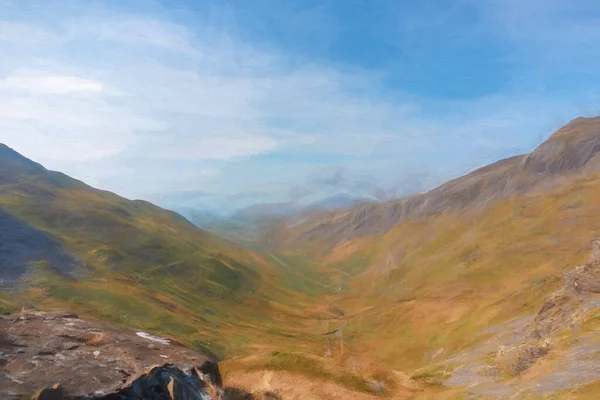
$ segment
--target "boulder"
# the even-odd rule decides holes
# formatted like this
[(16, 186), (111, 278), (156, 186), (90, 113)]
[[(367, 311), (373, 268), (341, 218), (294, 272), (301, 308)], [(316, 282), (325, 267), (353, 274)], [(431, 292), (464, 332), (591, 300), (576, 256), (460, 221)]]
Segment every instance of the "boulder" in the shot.
[(137, 332), (91, 320), (82, 319), (72, 314), (53, 314), (31, 311), (25, 311), (18, 314), (0, 317), (0, 398), (4, 400), (32, 397), (38, 400), (65, 399), (95, 399), (118, 400), (140, 399), (171, 400), (215, 400), (221, 397), (221, 378), (217, 363), (205, 356), (186, 347), (175, 340), (170, 340), (150, 334), (141, 335)]

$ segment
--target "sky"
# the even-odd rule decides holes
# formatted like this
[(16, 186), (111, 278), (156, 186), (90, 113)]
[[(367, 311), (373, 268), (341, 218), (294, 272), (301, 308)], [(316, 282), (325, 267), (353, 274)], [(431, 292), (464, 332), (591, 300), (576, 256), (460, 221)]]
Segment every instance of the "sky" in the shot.
[(600, 115), (600, 3), (594, 0), (310, 0), (154, 1), (0, 0), (0, 141), (51, 169), (59, 170), (99, 188), (115, 191), (125, 197), (144, 199), (173, 209), (206, 209), (225, 213), (257, 203), (309, 202), (339, 193), (380, 200), (420, 192), (498, 159), (531, 151), (554, 131), (575, 117)]

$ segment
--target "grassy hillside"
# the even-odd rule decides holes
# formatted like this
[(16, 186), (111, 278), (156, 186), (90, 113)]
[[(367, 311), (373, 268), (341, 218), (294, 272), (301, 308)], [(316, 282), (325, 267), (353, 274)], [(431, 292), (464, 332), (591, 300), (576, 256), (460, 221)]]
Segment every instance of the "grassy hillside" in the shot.
[[(369, 377), (369, 370), (379, 364), (388, 375), (407, 370), (413, 377), (401, 387), (419, 387), (410, 395), (416, 398), (460, 398), (468, 388), (450, 388), (443, 385), (457, 372), (475, 362), (490, 366), (502, 365), (498, 358), (501, 347), (488, 331), (508, 336), (511, 321), (518, 321), (521, 331), (528, 329), (525, 320), (533, 317), (555, 292), (563, 286), (563, 275), (590, 258), (592, 239), (600, 236), (600, 173), (586, 173), (570, 177), (567, 182), (550, 190), (541, 190), (522, 196), (499, 200), (483, 208), (411, 219), (398, 225), (383, 235), (371, 235), (340, 243), (313, 260), (313, 266), (323, 274), (334, 291), (322, 294), (314, 311), (322, 315), (321, 332), (331, 332), (318, 354), (329, 354), (337, 364), (349, 370), (360, 370), (359, 377)], [(600, 366), (594, 357), (600, 349), (597, 332), (600, 310), (595, 305), (600, 298), (588, 296), (589, 305), (562, 326), (560, 321), (554, 322), (557, 332), (548, 356), (532, 366), (530, 374), (508, 380), (510, 387), (528, 387), (530, 381), (550, 385), (543, 378), (566, 371), (577, 376), (581, 363)], [(589, 383), (581, 387), (574, 381), (550, 396), (528, 394), (526, 398), (592, 398), (594, 392)], [(281, 249), (277, 256), (282, 259), (298, 259), (300, 254), (321, 254), (326, 244), (318, 243), (312, 249), (305, 245)], [(567, 362), (567, 355), (576, 351), (579, 341), (586, 343), (584, 361)], [(248, 375), (253, 367), (248, 368), (235, 379)], [(283, 385), (287, 378), (278, 376), (279, 386)], [(586, 377), (588, 383), (600, 378)], [(383, 381), (386, 388), (394, 381)]]
[[(576, 119), (558, 132), (531, 154), (488, 166), (415, 198), (383, 204), (366, 204), (347, 210), (282, 221), (268, 229), (263, 237), (265, 245), (280, 258), (300, 257), (313, 262), (313, 268), (326, 276), (327, 283), (335, 291), (321, 297), (322, 310), (335, 310), (336, 316), (323, 321), (324, 330), (331, 332), (323, 349), (342, 365), (384, 365), (388, 368), (412, 372), (415, 380), (429, 386), (443, 388), (444, 382), (457, 374), (469, 382), (479, 375), (468, 372), (470, 367), (495, 367), (502, 347), (490, 332), (513, 336), (511, 329), (526, 331), (539, 309), (563, 289), (565, 273), (588, 260), (591, 250), (591, 240), (600, 236), (600, 181), (597, 139), (600, 135), (600, 119)], [(598, 342), (595, 334), (600, 316), (594, 295), (581, 295), (588, 305), (564, 322), (554, 321), (549, 356), (534, 364), (527, 376), (507, 379), (507, 385), (518, 389), (538, 380), (557, 375), (563, 370), (581, 378), (581, 365), (600, 365), (595, 359)], [(589, 385), (575, 391), (576, 380), (555, 392), (577, 398), (576, 393), (590, 393)], [(588, 343), (586, 361), (572, 359), (578, 341)], [(426, 209), (410, 208), (420, 202), (428, 205)], [(536, 396), (527, 388), (530, 398), (551, 398)], [(600, 378), (589, 375), (587, 383)]]
[[(1, 309), (10, 309), (23, 303), (29, 303), (41, 308), (62, 309), (172, 336), (219, 357), (249, 352), (251, 347), (265, 342), (275, 347), (279, 343), (309, 345), (313, 338), (303, 332), (305, 303), (307, 299), (302, 290), (291, 290), (282, 283), (292, 281), (297, 289), (306, 286), (301, 270), (288, 269), (275, 265), (273, 261), (202, 231), (179, 215), (142, 201), (131, 201), (111, 193), (95, 189), (59, 173), (49, 171), (3, 146), (0, 150), (0, 212), (5, 222), (3, 230), (13, 242), (3, 241), (2, 275), (17, 269), (17, 281), (5, 286), (0, 302)], [(48, 247), (48, 251), (28, 252), (19, 247), (23, 243), (32, 243), (31, 238)], [(18, 238), (16, 226), (24, 233)]]
[[(318, 387), (305, 382), (322, 374), (334, 390), (351, 391), (357, 399), (382, 394), (421, 398), (459, 398), (476, 374), (460, 368), (502, 364), (494, 334), (528, 329), (538, 310), (564, 285), (562, 276), (589, 257), (592, 239), (600, 236), (600, 177), (596, 141), (600, 131), (600, 119), (574, 120), (531, 154), (490, 165), (408, 201), (365, 205), (343, 211), (278, 222), (265, 232), (262, 251), (243, 248), (200, 230), (179, 215), (144, 202), (127, 200), (47, 170), (0, 148), (0, 212), (7, 217), (0, 221), (18, 227), (24, 236), (38, 238), (46, 250), (19, 262), (28, 265), (17, 288), (0, 294), (0, 310), (9, 310), (26, 301), (42, 308), (64, 309), (173, 337), (221, 358), (240, 356), (223, 364), (227, 375), (252, 391), (248, 383), (272, 369), (282, 388), (297, 379), (313, 396)], [(519, 388), (550, 374), (553, 368), (568, 369), (569, 352), (581, 337), (600, 354), (600, 337), (591, 336), (599, 327), (600, 305), (579, 309), (576, 317), (556, 315), (577, 326), (578, 335), (553, 329), (551, 350), (540, 348), (549, 356), (537, 365), (534, 357), (528, 376), (499, 376), (506, 387)], [(570, 397), (593, 390), (589, 380), (581, 390), (560, 386)], [(0, 268), (15, 270), (14, 264), (1, 257)], [(444, 387), (448, 380), (458, 376), (456, 388)], [(593, 293), (585, 299), (600, 303)]]
[(383, 235), (365, 237), (340, 244), (319, 261), (332, 280), (336, 280), (344, 289), (328, 298), (329, 302), (345, 312), (347, 323), (344, 332), (347, 351), (373, 358), (400, 369), (411, 370), (432, 362), (435, 354), (447, 356), (477, 340), (477, 334), (493, 324), (515, 317), (535, 313), (546, 297), (560, 285), (562, 274), (585, 260), (590, 252), (590, 240), (600, 235), (600, 175), (594, 174), (573, 179), (566, 185), (548, 192), (540, 192), (521, 197), (498, 201), (485, 209), (438, 215), (404, 222)]

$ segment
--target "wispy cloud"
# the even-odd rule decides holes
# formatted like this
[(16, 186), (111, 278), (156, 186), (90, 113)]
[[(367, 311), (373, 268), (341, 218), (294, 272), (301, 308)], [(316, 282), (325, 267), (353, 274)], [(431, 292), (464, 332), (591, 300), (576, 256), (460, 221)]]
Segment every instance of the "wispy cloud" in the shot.
[(122, 15), (110, 13), (105, 15), (87, 16), (72, 19), (65, 23), (66, 34), (71, 40), (90, 41), (107, 41), (123, 45), (143, 46), (156, 47), (170, 52), (181, 53), (191, 56), (202, 56), (199, 50), (192, 44), (193, 38), (191, 32), (183, 26), (166, 21), (160, 21), (150, 17), (140, 17), (133, 15)]
[(16, 73), (7, 77), (0, 81), (0, 90), (11, 91), (19, 93), (25, 92), (35, 94), (63, 94), (83, 92), (92, 93), (100, 93), (103, 89), (102, 83), (92, 80), (74, 76), (49, 75)]
[[(386, 68), (354, 66), (342, 60), (303, 57), (301, 47), (279, 48), (261, 27), (251, 27), (262, 36), (251, 36), (236, 21), (244, 15), (228, 6), (214, 6), (204, 14), (186, 18), (156, 9), (119, 11), (107, 6), (41, 6), (34, 12), (0, 22), (0, 140), (44, 164), (130, 196), (160, 200), (176, 193), (207, 192), (215, 202), (244, 191), (252, 198), (282, 201), (310, 196), (319, 191), (367, 193), (376, 197), (425, 189), (431, 184), (504, 156), (531, 150), (541, 136), (577, 115), (597, 112), (598, 100), (587, 88), (567, 98), (549, 93), (548, 82), (534, 78), (544, 60), (559, 59), (554, 44), (568, 52), (571, 47), (591, 46), (589, 51), (576, 53), (587, 60), (577, 70), (587, 70), (598, 47), (592, 39), (600, 36), (600, 31), (565, 1), (535, 2), (478, 2), (462, 0), (456, 4), (476, 9), (477, 21), (451, 38), (451, 48), (474, 32), (496, 37), (512, 49), (503, 53), (517, 72), (495, 92), (470, 98), (435, 98), (389, 81), (407, 79), (390, 64)], [(398, 58), (419, 55), (415, 37), (444, 30), (444, 20), (461, 21), (459, 13), (435, 2), (438, 6), (411, 13), (391, 30), (378, 32)], [(333, 50), (345, 23), (325, 3), (319, 8), (272, 5), (291, 26)], [(544, 76), (564, 74), (568, 63), (563, 60), (543, 72)], [(567, 35), (557, 34), (556, 26), (565, 27)]]
[(272, 138), (266, 136), (250, 135), (239, 135), (235, 134), (224, 136), (202, 137), (190, 139), (183, 139), (183, 144), (181, 140), (173, 141), (168, 141), (158, 154), (159, 157), (164, 157), (178, 159), (184, 158), (194, 160), (228, 160), (236, 157), (240, 157), (264, 154), (273, 151), (278, 145), (277, 141)]

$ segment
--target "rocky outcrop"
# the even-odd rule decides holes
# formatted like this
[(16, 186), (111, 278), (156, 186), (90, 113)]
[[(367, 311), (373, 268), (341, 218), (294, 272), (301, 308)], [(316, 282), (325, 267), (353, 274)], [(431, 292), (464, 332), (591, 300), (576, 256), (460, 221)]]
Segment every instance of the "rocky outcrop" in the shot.
[(174, 340), (112, 326), (66, 314), (52, 314), (30, 311), (8, 316), (0, 316), (0, 399), (19, 399), (34, 395), (37, 400), (60, 399), (132, 400), (136, 399), (171, 400), (215, 400), (221, 398), (221, 378), (217, 364), (203, 355), (189, 349)]
[(213, 400), (222, 399), (222, 389), (216, 385), (204, 371), (202, 367), (184, 371), (170, 364), (153, 367), (138, 377), (132, 382), (110, 393), (104, 394), (94, 394), (83, 396), (71, 396), (59, 383), (40, 390), (32, 396), (32, 400), (147, 400)]
[(564, 277), (564, 283), (562, 287), (546, 299), (532, 322), (527, 329), (522, 343), (504, 355), (510, 357), (509, 369), (512, 375), (519, 375), (527, 370), (541, 358), (548, 354), (551, 349), (557, 333), (566, 328), (576, 328), (578, 314), (580, 314), (584, 305), (600, 293), (600, 260), (597, 253), (599, 241), (597, 239), (592, 242), (593, 249), (590, 261), (568, 272)]

